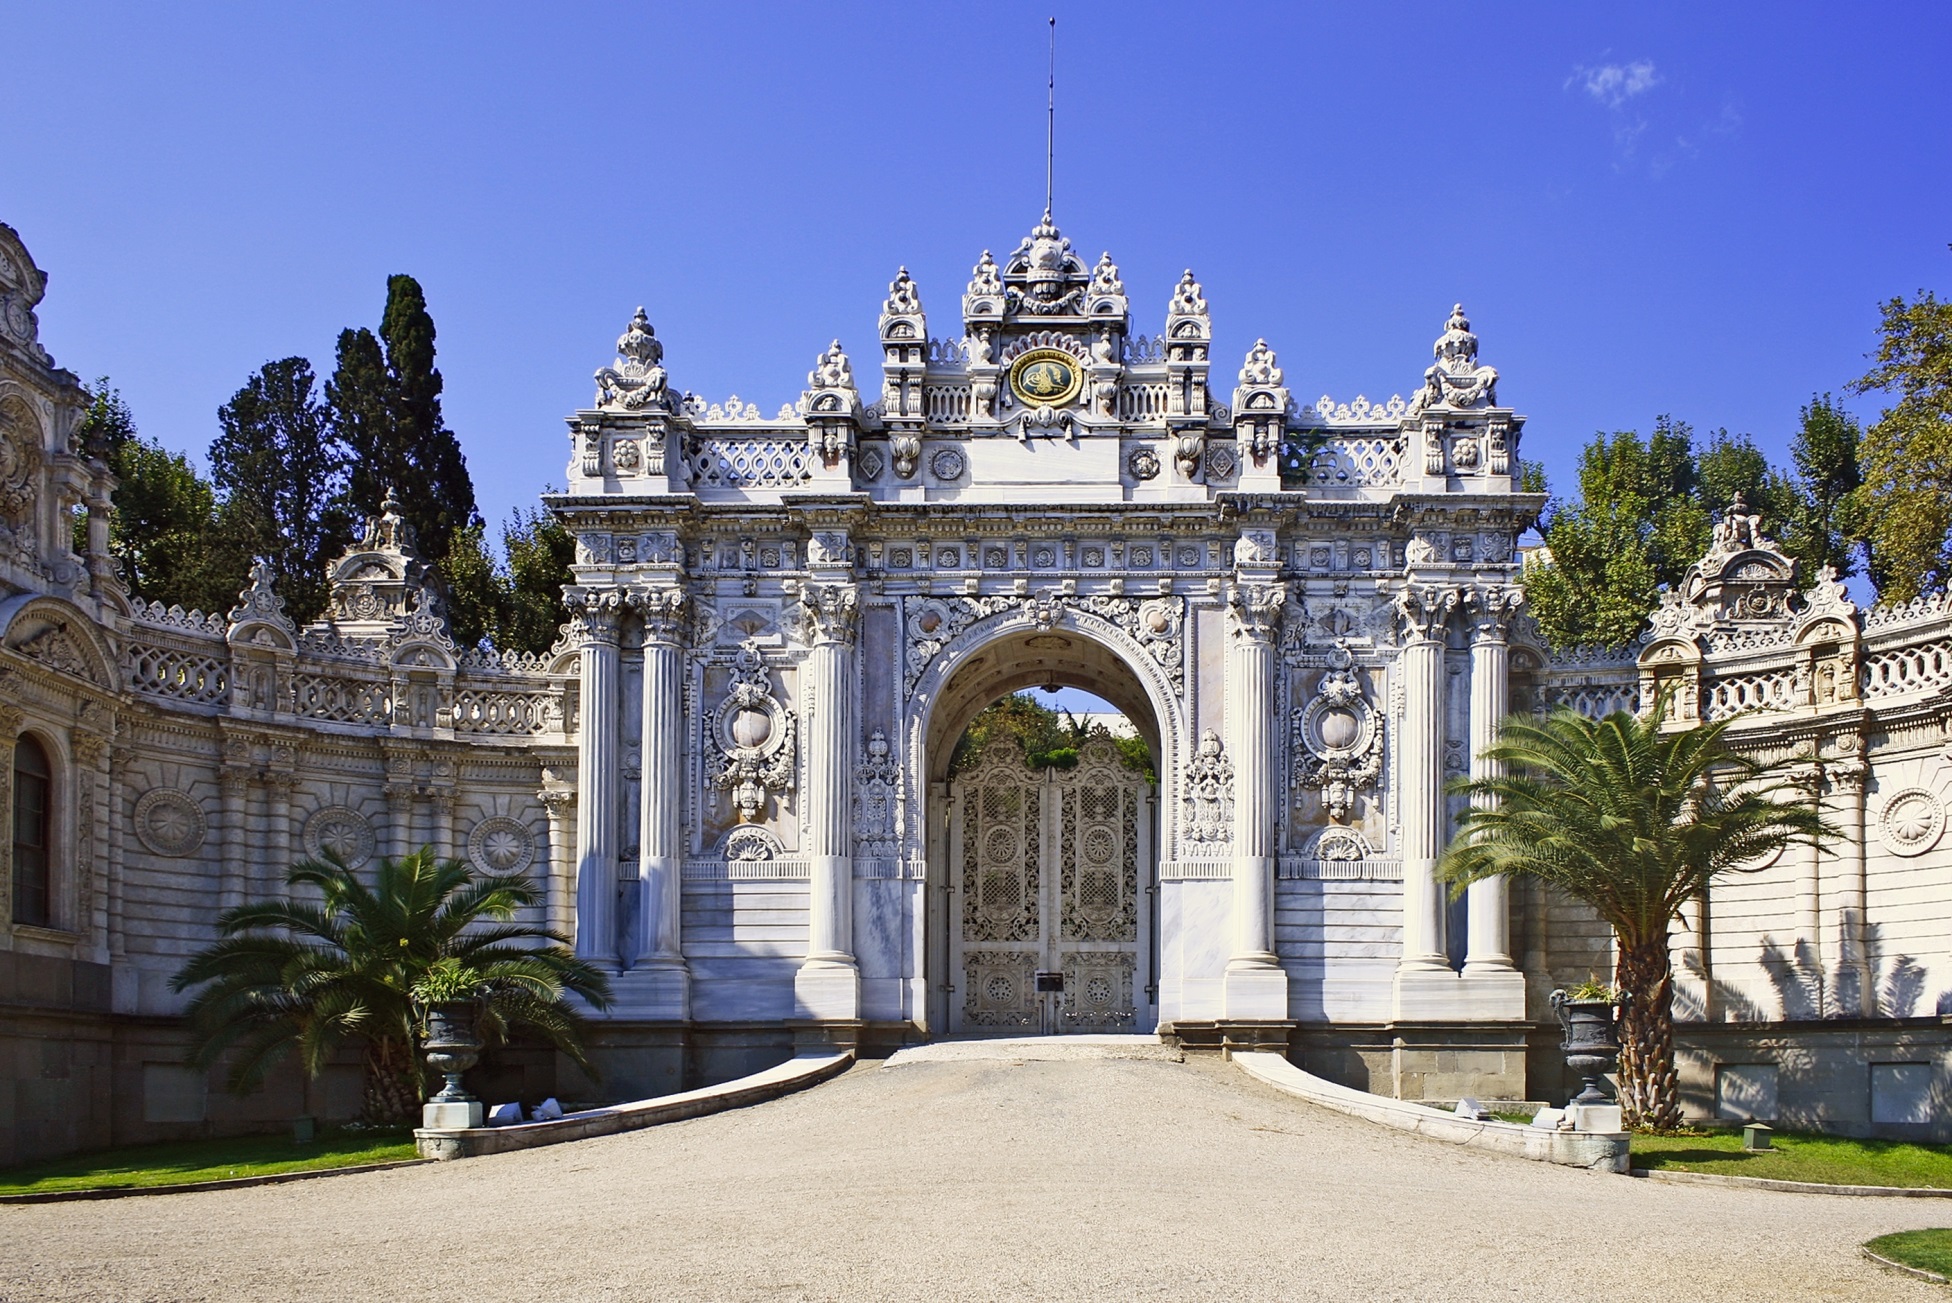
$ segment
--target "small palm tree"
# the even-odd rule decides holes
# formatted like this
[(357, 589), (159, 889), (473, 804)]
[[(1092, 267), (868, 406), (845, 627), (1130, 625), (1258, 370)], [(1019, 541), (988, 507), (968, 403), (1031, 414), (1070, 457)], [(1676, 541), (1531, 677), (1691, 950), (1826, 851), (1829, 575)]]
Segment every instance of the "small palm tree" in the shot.
[(319, 904), (289, 898), (246, 904), (219, 915), (220, 939), (191, 958), (171, 982), (177, 992), (200, 986), (188, 1008), (192, 1063), (204, 1069), (234, 1050), (228, 1085), (239, 1093), (252, 1089), (284, 1054), (296, 1048), (305, 1071), (315, 1078), (345, 1039), (365, 1042), (365, 1117), (375, 1123), (398, 1124), (411, 1120), (425, 1079), (418, 1054), (425, 1008), (415, 989), (467, 987), (481, 1002), (481, 1030), (490, 1044), (517, 1027), (532, 1027), (588, 1071), (579, 1021), (566, 999), (572, 993), (598, 1009), (608, 1006), (609, 990), (605, 975), (566, 950), (566, 939), (541, 927), (511, 921), (517, 910), (542, 899), (534, 882), (522, 876), (482, 874), (457, 860), (437, 860), (430, 848), (381, 861), (370, 887), (335, 856), (301, 862), (289, 870), (288, 884), (317, 891)]
[(1723, 742), (1729, 719), (1663, 730), (1665, 698), (1643, 717), (1622, 710), (1595, 720), (1563, 708), (1543, 718), (1516, 715), (1503, 722), (1499, 740), (1482, 753), (1503, 771), (1497, 776), (1453, 782), (1448, 790), (1474, 798), (1438, 868), (1457, 894), (1472, 882), (1499, 875), (1534, 877), (1590, 905), (1613, 930), (1618, 944), (1616, 983), (1628, 999), (1622, 1018), (1619, 1096), (1626, 1125), (1636, 1129), (1672, 1129), (1681, 1123), (1674, 1053), (1669, 933), (1685, 903), (1703, 897), (1711, 881), (1726, 873), (1751, 871), (1790, 843), (1816, 844), (1838, 834), (1786, 783), (1771, 780), (1771, 768), (1731, 749)]

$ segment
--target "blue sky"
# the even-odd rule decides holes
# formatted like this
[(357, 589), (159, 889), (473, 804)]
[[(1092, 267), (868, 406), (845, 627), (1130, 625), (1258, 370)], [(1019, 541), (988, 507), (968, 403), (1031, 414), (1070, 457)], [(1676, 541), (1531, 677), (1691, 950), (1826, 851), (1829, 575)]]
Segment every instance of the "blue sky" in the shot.
[(1784, 449), (1800, 403), (1859, 374), (1884, 297), (1952, 286), (1952, 5), (1395, 5), (981, 4), (105, 6), (68, 2), (5, 5), (10, 52), (0, 96), (0, 211), (52, 275), (42, 337), (63, 366), (116, 379), (146, 433), (202, 456), (219, 406), (262, 361), (298, 353), (327, 373), (339, 329), (378, 321), (388, 273), (409, 271), (424, 283), (438, 324), (447, 403), (491, 522), (560, 477), (569, 452), (561, 417), (591, 399), (589, 377), (638, 303), (650, 309), (676, 383), (716, 401), (735, 391), (770, 411), (796, 395), (816, 353), (833, 337), (866, 356), (886, 283), (901, 263), (917, 276), (935, 334), (955, 333), (959, 292), (980, 250), (1014, 247), (1043, 201), (1044, 17), (1060, 17), (1057, 221), (1089, 258), (1110, 249), (1135, 300), (1135, 330), (1157, 326), (1179, 270), (1195, 269), (1215, 313), (1218, 389), (1257, 335), (1274, 344), (1300, 397), (1411, 392), (1452, 302), (1465, 302), (1508, 401), (1530, 416), (1523, 449), (1565, 486), (1579, 445), (1598, 428), (1647, 428), (1661, 411)]

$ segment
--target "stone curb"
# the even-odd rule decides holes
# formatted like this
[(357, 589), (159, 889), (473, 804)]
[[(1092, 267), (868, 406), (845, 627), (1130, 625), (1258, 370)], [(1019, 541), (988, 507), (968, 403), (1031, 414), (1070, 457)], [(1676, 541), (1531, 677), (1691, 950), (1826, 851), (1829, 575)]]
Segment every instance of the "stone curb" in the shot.
[(1952, 1189), (1928, 1187), (1892, 1187), (1834, 1184), (1643, 1168), (1635, 1167), (1629, 1172), (1634, 1177), (1685, 1184), (1700, 1184), (1736, 1188), (1744, 1187), (1782, 1192), (1864, 1197), (1928, 1198), (1952, 1198)]
[(793, 1058), (780, 1065), (716, 1086), (570, 1114), (554, 1121), (474, 1128), (418, 1128), (414, 1134), (422, 1160), (448, 1160), (502, 1153), (635, 1130), (763, 1102), (824, 1082), (856, 1061), (853, 1050), (836, 1054)]
[(25, 1204), (96, 1200), (249, 1188), (319, 1178), (389, 1170), (421, 1165), (432, 1160), (423, 1157), (396, 1161), (270, 1174), (263, 1176), (145, 1186), (102, 1187), (92, 1189), (40, 1192), (0, 1195), (0, 1204)]
[(1613, 1173), (1626, 1173), (1629, 1163), (1628, 1138), (1625, 1134), (1560, 1132), (1492, 1120), (1474, 1121), (1446, 1115), (1417, 1103), (1386, 1098), (1330, 1082), (1297, 1068), (1280, 1055), (1266, 1052), (1235, 1052), (1231, 1060), (1256, 1079), (1283, 1092), (1329, 1109), (1375, 1123), (1467, 1147), (1481, 1148), (1522, 1158)]
[(1952, 1283), (1946, 1276), (1928, 1270), (1907, 1265), (1888, 1258), (1873, 1251), (1867, 1246), (1860, 1246), (1860, 1251), (1866, 1258), (1883, 1267), (1940, 1284)]

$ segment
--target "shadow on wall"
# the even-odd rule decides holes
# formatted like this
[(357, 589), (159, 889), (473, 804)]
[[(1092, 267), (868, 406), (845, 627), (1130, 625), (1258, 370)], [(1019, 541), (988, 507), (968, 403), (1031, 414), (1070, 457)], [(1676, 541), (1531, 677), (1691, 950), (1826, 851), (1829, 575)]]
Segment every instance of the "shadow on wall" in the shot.
[[(1916, 1015), (1925, 993), (1926, 971), (1913, 957), (1900, 953), (1886, 958), (1880, 927), (1874, 925), (1860, 929), (1849, 911), (1839, 924), (1836, 964), (1827, 968), (1809, 941), (1800, 939), (1787, 948), (1770, 937), (1764, 937), (1758, 962), (1776, 992), (1783, 1021), (1806, 1021), (1862, 1017), (1908, 1018)], [(1707, 1008), (1694, 992), (1676, 990), (1674, 1006), (1676, 1019), (1685, 1021), (1766, 1022), (1777, 1018), (1742, 990), (1723, 980), (1709, 980), (1697, 951), (1684, 955), (1683, 971), (1710, 989)], [(1952, 1011), (1951, 989), (1936, 996), (1933, 1012), (1943, 1015)], [(1864, 938), (1862, 971), (1849, 959), (1859, 933)], [(1869, 1007), (1860, 995), (1860, 984), (1869, 979)]]

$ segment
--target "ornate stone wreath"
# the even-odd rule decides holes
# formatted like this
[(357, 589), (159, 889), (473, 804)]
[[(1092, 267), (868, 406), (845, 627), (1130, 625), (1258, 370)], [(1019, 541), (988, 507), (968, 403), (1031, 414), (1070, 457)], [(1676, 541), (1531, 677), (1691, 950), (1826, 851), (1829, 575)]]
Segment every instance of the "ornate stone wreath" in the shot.
[(481, 872), (505, 875), (521, 873), (533, 862), (536, 848), (534, 835), (526, 824), (506, 816), (494, 816), (480, 821), (473, 827), (468, 840), (469, 858)]
[(184, 792), (171, 788), (157, 788), (146, 792), (136, 803), (134, 811), (134, 828), (138, 838), (149, 851), (168, 857), (178, 858), (190, 855), (202, 846), (207, 834), (207, 821), (198, 803)]
[(368, 820), (357, 811), (342, 805), (323, 807), (307, 819), (302, 832), (302, 839), (307, 855), (321, 859), (327, 851), (333, 851), (350, 868), (360, 867), (372, 857), (375, 847), (375, 835)]

